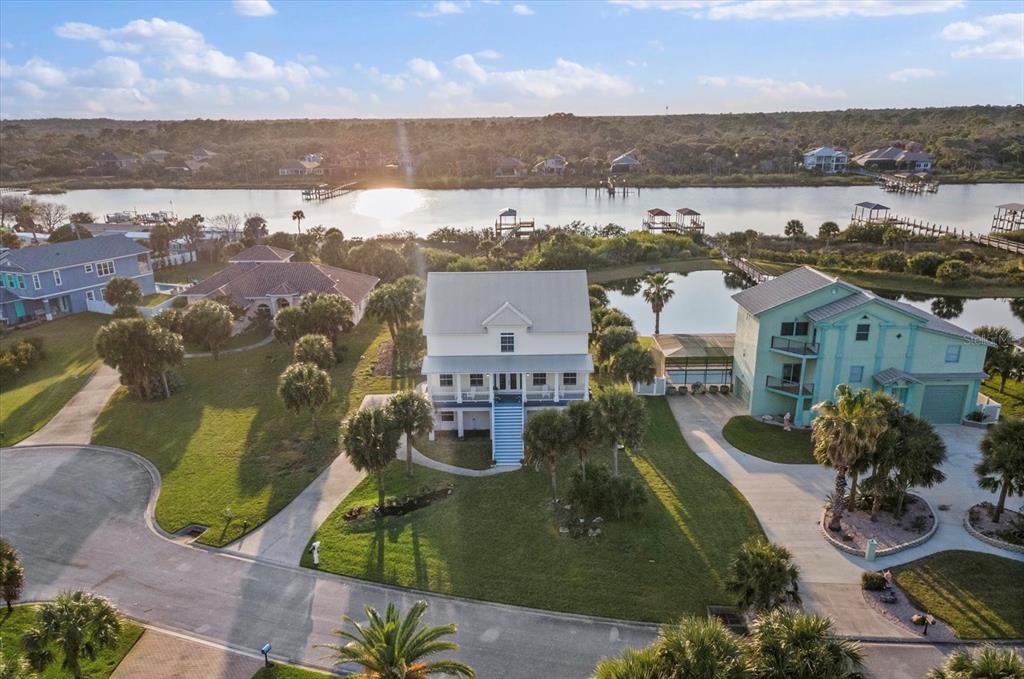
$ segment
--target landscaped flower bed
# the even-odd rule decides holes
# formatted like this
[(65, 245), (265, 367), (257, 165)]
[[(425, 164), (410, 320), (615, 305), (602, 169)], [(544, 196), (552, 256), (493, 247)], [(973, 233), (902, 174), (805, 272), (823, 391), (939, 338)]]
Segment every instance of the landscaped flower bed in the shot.
[(342, 515), (346, 521), (352, 521), (367, 516), (381, 517), (388, 516), (400, 516), (430, 505), (434, 502), (448, 497), (453, 493), (454, 485), (450, 483), (441, 487), (432, 489), (424, 488), (417, 495), (386, 498), (383, 506), (375, 505), (371, 506), (363, 505), (351, 508)]
[(1011, 550), (1024, 552), (1024, 514), (1007, 508), (1003, 510), (999, 523), (993, 522), (994, 505), (986, 501), (973, 506), (968, 512), (967, 519), (971, 532), (988, 542)]
[(892, 511), (885, 509), (880, 510), (872, 522), (869, 510), (845, 511), (840, 521), (841, 530), (833, 531), (828, 529), (831, 518), (831, 510), (826, 510), (822, 523), (826, 534), (833, 543), (847, 551), (863, 554), (867, 547), (868, 540), (872, 538), (876, 539), (876, 554), (892, 553), (923, 542), (933, 531), (936, 519), (928, 503), (918, 496), (907, 494), (901, 516), (896, 516)]

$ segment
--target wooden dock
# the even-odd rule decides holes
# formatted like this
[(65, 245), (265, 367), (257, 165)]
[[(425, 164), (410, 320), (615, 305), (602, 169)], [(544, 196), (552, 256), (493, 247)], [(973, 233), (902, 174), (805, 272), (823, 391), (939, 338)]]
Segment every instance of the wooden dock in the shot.
[(700, 237), (705, 231), (705, 224), (698, 212), (689, 208), (683, 208), (677, 209), (674, 218), (667, 212), (659, 208), (653, 208), (648, 210), (642, 224), (643, 228), (649, 232), (667, 233), (678, 235), (688, 235)]
[(883, 174), (878, 175), (877, 180), (881, 188), (890, 193), (908, 194), (938, 193), (938, 182), (915, 174)]
[(345, 184), (338, 185), (320, 184), (315, 187), (302, 190), (302, 200), (325, 200), (346, 194), (356, 190), (359, 188), (360, 181), (356, 180)]
[(990, 247), (1018, 255), (1024, 255), (1024, 244), (997, 237), (973, 233), (965, 229), (935, 224), (924, 220), (920, 220), (893, 215), (886, 212), (884, 216), (872, 219), (863, 217), (855, 211), (851, 218), (851, 223), (861, 225), (875, 223), (884, 223), (911, 232), (937, 237), (950, 236), (967, 243)]
[(716, 241), (711, 237), (704, 233), (702, 238), (703, 242), (709, 247), (718, 249), (721, 256), (729, 265), (736, 269), (755, 284), (763, 283), (774, 279), (776, 276), (762, 269), (745, 258), (732, 256)]
[(496, 246), (501, 247), (511, 240), (530, 236), (535, 231), (535, 224), (534, 220), (519, 220), (517, 212), (514, 208), (507, 208), (498, 215), (495, 223), (494, 230)]
[(585, 185), (585, 194), (589, 194), (592, 189), (595, 193), (595, 196), (599, 197), (603, 194), (607, 194), (610, 198), (618, 196), (626, 197), (632, 194), (640, 195), (640, 186), (630, 186), (623, 184), (616, 184), (615, 179), (610, 176), (600, 182), (595, 186)]

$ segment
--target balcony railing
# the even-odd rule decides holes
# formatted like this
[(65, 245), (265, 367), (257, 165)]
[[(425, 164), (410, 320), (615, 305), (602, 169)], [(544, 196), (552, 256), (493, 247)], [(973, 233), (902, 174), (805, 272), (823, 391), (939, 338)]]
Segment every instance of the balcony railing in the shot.
[(786, 337), (774, 336), (771, 339), (771, 348), (777, 350), (792, 354), (804, 356), (817, 356), (819, 348), (818, 343), (814, 343), (791, 339)]
[(766, 388), (773, 389), (797, 396), (812, 396), (814, 391), (814, 383), (804, 383), (801, 392), (801, 385), (799, 381), (788, 380), (772, 376), (766, 376)]
[[(526, 394), (526, 400), (535, 402), (538, 401), (548, 401), (555, 402), (555, 395), (553, 389), (536, 390), (537, 389), (527, 389)], [(564, 389), (560, 390), (558, 396), (558, 402), (574, 400), (580, 400), (585, 397), (585, 393), (581, 388), (573, 388), (568, 390)]]

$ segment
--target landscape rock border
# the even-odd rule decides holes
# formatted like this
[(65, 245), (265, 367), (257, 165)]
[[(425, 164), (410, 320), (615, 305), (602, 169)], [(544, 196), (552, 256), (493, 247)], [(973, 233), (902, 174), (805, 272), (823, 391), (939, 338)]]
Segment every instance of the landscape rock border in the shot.
[[(924, 534), (913, 540), (892, 547), (876, 550), (875, 555), (876, 559), (892, 555), (921, 545), (928, 541), (937, 531), (939, 524), (938, 515), (930, 503), (924, 498), (915, 494), (910, 493), (906, 494), (925, 503), (934, 518), (931, 528)], [(840, 550), (850, 554), (865, 558), (865, 550), (853, 547), (834, 537), (827, 528), (826, 521), (828, 506), (822, 509), (821, 517), (818, 523), (819, 528), (827, 541)]]
[(971, 510), (980, 505), (974, 505), (965, 512), (963, 520), (963, 524), (966, 531), (975, 538), (991, 546), (1012, 552), (1024, 554), (1024, 546), (1020, 545), (1016, 545), (996, 538), (985, 535), (976, 529), (971, 525), (970, 516)]

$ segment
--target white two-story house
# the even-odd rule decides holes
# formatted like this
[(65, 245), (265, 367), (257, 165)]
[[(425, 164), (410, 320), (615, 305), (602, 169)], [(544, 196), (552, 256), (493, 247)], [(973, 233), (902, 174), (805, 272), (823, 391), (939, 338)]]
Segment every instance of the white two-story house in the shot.
[(591, 325), (586, 271), (544, 271), (434, 272), (428, 274), (423, 330), (426, 340), (426, 356), (421, 370), (426, 377), (426, 393), (434, 405), (436, 430), (456, 430), (461, 437), (466, 430), (491, 430), (493, 458), (496, 464), (519, 464), (523, 456), (523, 426), (530, 410), (566, 406), (570, 401), (589, 399), (588, 382), (593, 369), (588, 342)]

